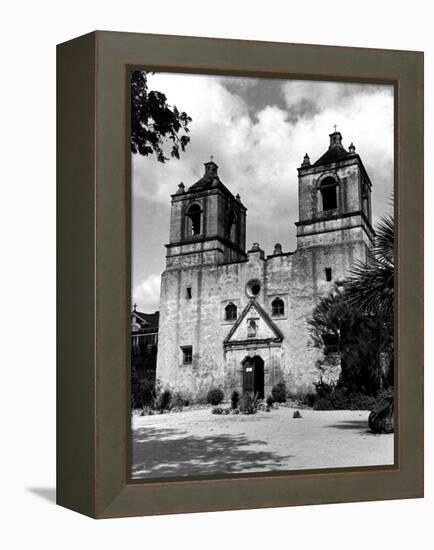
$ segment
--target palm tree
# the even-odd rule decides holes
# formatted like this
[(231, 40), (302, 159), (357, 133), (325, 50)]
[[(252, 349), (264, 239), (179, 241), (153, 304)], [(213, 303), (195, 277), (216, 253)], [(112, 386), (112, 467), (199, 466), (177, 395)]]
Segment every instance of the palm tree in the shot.
[(355, 264), (345, 284), (345, 289), (348, 303), (371, 315), (380, 315), (387, 319), (393, 319), (394, 293), (394, 217), (390, 215), (382, 218), (377, 227), (377, 234), (374, 242), (374, 246), (366, 262), (359, 262)]

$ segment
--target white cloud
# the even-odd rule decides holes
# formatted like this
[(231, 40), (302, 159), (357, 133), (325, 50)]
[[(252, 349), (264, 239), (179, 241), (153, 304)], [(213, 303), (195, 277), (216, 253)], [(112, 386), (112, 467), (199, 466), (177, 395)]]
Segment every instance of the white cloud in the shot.
[[(170, 203), (170, 195), (175, 192), (181, 180), (188, 187), (201, 177), (204, 163), (213, 155), (219, 167), (219, 176), (234, 194), (240, 193), (243, 202), (248, 209), (247, 226), (247, 246), (258, 240), (266, 252), (270, 252), (275, 242), (281, 242), (285, 250), (293, 250), (296, 244), (294, 223), (298, 215), (298, 186), (297, 171), (307, 151), (313, 163), (328, 149), (328, 136), (336, 123), (347, 148), (352, 140), (372, 180), (374, 215), (382, 215), (386, 210), (393, 183), (393, 89), (389, 86), (303, 81), (275, 81), (270, 84), (279, 88), (280, 103), (258, 108), (246, 101), (246, 94), (254, 88), (255, 79), (250, 79), (249, 84), (224, 87), (228, 79), (203, 75), (157, 74), (149, 77), (150, 87), (163, 91), (171, 104), (188, 113), (194, 119), (190, 125), (191, 141), (179, 160), (171, 160), (164, 164), (158, 163), (154, 157), (133, 156), (133, 195), (144, 197), (158, 209)], [(158, 276), (150, 275), (142, 284), (145, 290), (149, 278)], [(161, 248), (165, 244), (166, 232), (162, 237)], [(145, 224), (141, 224), (139, 230), (146, 231)], [(139, 280), (139, 274), (134, 274), (134, 280)], [(240, 84), (247, 79), (237, 79)]]
[(138, 309), (147, 312), (151, 312), (158, 309), (159, 305), (161, 276), (157, 274), (151, 274), (134, 287), (132, 294), (133, 300), (138, 305)]
[(282, 87), (283, 94), (288, 108), (291, 112), (302, 114), (308, 114), (328, 107), (335, 106), (344, 107), (351, 102), (355, 95), (368, 93), (376, 87), (364, 84), (301, 80), (285, 81)]

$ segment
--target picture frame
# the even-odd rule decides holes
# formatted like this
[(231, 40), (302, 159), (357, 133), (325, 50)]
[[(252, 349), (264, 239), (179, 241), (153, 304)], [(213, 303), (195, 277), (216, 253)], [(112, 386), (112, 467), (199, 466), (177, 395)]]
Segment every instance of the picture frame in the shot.
[[(423, 497), (423, 52), (402, 51), (96, 31), (57, 46), (58, 246), (57, 465), (57, 504), (95, 518), (133, 516)], [(130, 174), (128, 77), (131, 68), (144, 68), (179, 72), (354, 82), (387, 83), (395, 86), (395, 216), (398, 221), (396, 256), (395, 332), (396, 460), (394, 466), (316, 471), (296, 471), (271, 475), (217, 476), (211, 479), (131, 480), (128, 447), (130, 410), (129, 406), (130, 243)]]

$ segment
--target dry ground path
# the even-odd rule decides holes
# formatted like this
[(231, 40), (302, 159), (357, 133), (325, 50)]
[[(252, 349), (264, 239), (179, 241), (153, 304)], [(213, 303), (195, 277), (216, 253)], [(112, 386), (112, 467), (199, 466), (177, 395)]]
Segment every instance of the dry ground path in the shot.
[(254, 415), (214, 415), (207, 409), (186, 410), (178, 413), (133, 417), (133, 477), (153, 477), (205, 475), (220, 473), (237, 473), (363, 466), (393, 464), (393, 435), (374, 435), (369, 432), (367, 422), (369, 411), (323, 411), (301, 410), (302, 419), (292, 419), (294, 409), (281, 407), (270, 412), (259, 412)]

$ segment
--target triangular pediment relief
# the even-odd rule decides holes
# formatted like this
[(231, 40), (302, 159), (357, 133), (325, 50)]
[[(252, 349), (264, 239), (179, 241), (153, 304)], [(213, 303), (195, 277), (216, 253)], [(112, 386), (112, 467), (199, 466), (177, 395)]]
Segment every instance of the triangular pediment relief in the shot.
[(281, 342), (283, 338), (282, 334), (266, 312), (253, 298), (245, 308), (224, 341), (225, 345), (243, 342)]

